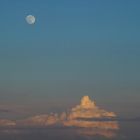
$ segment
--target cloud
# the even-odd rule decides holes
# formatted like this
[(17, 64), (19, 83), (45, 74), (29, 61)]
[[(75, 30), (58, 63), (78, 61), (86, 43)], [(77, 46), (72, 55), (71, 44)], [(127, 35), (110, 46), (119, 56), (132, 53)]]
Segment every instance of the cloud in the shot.
[(108, 112), (96, 106), (95, 102), (91, 101), (88, 96), (84, 96), (81, 100), (81, 101), (80, 105), (78, 105), (70, 110), (69, 112), (63, 112), (63, 113), (59, 115), (56, 113), (47, 114), (43, 115), (39, 115), (25, 119), (26, 120), (21, 120), (17, 121), (17, 124), (24, 125), (28, 125), (39, 126), (37, 125), (44, 126), (57, 125), (57, 124), (66, 126), (70, 126), (87, 127), (93, 127), (97, 125), (101, 126), (100, 123), (96, 123), (100, 121), (94, 121), (89, 119), (95, 119), (112, 118), (116, 117), (116, 114), (112, 112)]
[(26, 120), (20, 120), (16, 121), (16, 123), (19, 127), (19, 125), (22, 126), (47, 126), (56, 125), (60, 120), (59, 116), (57, 115), (59, 114), (50, 113), (52, 114), (39, 115), (25, 119)]
[[(117, 130), (119, 127), (117, 122), (115, 121), (111, 121), (111, 118), (115, 118), (116, 116), (116, 114), (112, 112), (108, 112), (96, 106), (95, 102), (91, 101), (88, 96), (85, 96), (81, 99), (81, 103), (75, 107), (71, 109), (70, 113), (68, 113), (68, 114), (65, 121), (63, 121), (64, 126), (70, 126), (86, 128), (91, 128), (106, 129), (110, 129)], [(103, 121), (104, 118), (108, 118), (110, 120), (106, 121)], [(102, 121), (96, 120), (93, 119), (102, 119)]]
[(77, 131), (78, 134), (83, 136), (86, 137), (91, 138), (89, 137), (97, 136), (98, 135), (103, 136), (107, 138), (111, 138), (116, 136), (116, 132), (115, 134), (112, 130), (98, 129), (81, 129)]
[(16, 123), (14, 121), (3, 119), (1, 119), (0, 122), (0, 127), (12, 126), (16, 126)]
[(88, 96), (84, 96), (81, 100), (81, 101), (80, 105), (75, 106), (77, 107), (72, 108), (71, 113), (70, 111), (69, 119), (84, 118), (109, 118), (116, 117), (116, 114), (112, 112), (108, 112), (104, 110), (99, 108), (99, 107), (96, 106), (95, 102), (91, 101)]
[[(118, 122), (112, 119), (116, 118), (116, 114), (113, 112), (109, 112), (96, 106), (95, 102), (90, 100), (91, 99), (87, 96), (84, 96), (81, 100), (81, 104), (74, 107), (69, 111), (61, 113), (62, 114), (53, 113), (49, 114), (41, 115), (34, 116), (23, 120), (12, 121), (8, 120), (1, 120), (0, 122), (0, 126), (4, 126), (25, 127), (42, 127), (57, 126), (66, 127), (83, 128), (83, 129), (79, 131), (79, 128), (77, 132), (80, 134), (88, 135), (92, 135), (99, 134), (106, 136), (108, 133), (108, 137), (113, 136), (115, 135), (114, 131), (118, 130), (119, 128)], [(86, 131), (89, 129), (90, 127), (90, 131)], [(108, 130), (109, 132), (109, 133), (107, 132)]]

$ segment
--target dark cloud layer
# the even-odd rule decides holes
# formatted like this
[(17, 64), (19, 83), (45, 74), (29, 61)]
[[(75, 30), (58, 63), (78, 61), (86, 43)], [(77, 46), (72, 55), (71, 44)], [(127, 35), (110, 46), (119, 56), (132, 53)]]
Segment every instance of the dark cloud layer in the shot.
[(0, 109), (0, 113), (9, 113), (14, 111), (7, 109)]
[[(0, 129), (0, 140), (60, 140), (58, 139), (63, 140), (139, 140), (140, 138), (139, 132), (140, 128), (140, 122), (135, 122), (120, 122), (121, 127), (121, 131), (118, 132), (116, 137), (109, 138), (101, 135), (96, 135), (98, 134), (98, 130), (96, 130), (93, 132), (97, 134), (95, 135), (89, 135), (93, 133), (92, 129), (74, 128), (54, 127), (52, 128), (18, 128), (20, 129), (14, 128), (4, 128)], [(112, 134), (110, 130), (106, 130), (107, 134)], [(104, 130), (103, 133), (105, 133), (106, 134)]]

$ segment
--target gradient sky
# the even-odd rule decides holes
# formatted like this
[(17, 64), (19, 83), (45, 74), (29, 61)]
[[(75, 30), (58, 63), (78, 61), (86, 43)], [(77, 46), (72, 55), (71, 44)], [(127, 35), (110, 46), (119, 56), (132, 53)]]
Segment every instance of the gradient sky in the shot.
[[(0, 24), (0, 112), (1, 116), (9, 116), (5, 112), (10, 110), (11, 112), (22, 114), (30, 112), (39, 112), (43, 113), (47, 110), (61, 110), (61, 109), (79, 102), (80, 98), (84, 95), (88, 95), (97, 102), (98, 106), (103, 106), (122, 115), (139, 116), (140, 112), (138, 113), (140, 105), (140, 36), (140, 0), (118, 0), (114, 1), (110, 0), (32, 0), (1, 0), (0, 9), (0, 15), (1, 19)], [(29, 14), (36, 16), (36, 22), (33, 26), (26, 23), (25, 18)]]

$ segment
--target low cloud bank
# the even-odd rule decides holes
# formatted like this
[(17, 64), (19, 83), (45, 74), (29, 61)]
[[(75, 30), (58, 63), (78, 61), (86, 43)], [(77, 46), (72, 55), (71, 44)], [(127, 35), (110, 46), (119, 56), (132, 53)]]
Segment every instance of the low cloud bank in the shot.
[[(108, 123), (109, 125), (107, 125), (113, 127), (113, 128), (117, 128), (117, 124), (114, 120), (113, 122), (114, 122), (111, 126), (111, 119), (116, 117), (116, 114), (113, 112), (109, 112), (103, 109), (101, 109), (97, 106), (93, 100), (92, 102), (88, 96), (84, 96), (81, 100), (81, 103), (73, 108), (69, 111), (67, 112), (63, 112), (63, 113), (59, 115), (56, 113), (47, 114), (34, 116), (23, 120), (12, 121), (10, 120), (0, 120), (0, 126), (5, 126), (3, 125), (10, 126), (20, 125), (27, 126), (44, 126), (59, 125), (68, 126), (87, 127), (95, 127), (101, 126), (101, 123), (105, 120), (103, 119), (108, 119), (108, 122), (104, 122), (104, 124)], [(116, 123), (116, 127), (115, 126)], [(100, 121), (101, 120), (103, 121)]]
[[(85, 129), (78, 131), (81, 134), (93, 135), (97, 134), (101, 133), (99, 134), (106, 136), (108, 133), (108, 137), (110, 136), (114, 136), (113, 130), (114, 131), (119, 129), (118, 121), (112, 121), (110, 120), (117, 117), (115, 113), (113, 112), (109, 112), (103, 109), (101, 109), (97, 106), (93, 100), (92, 102), (88, 96), (84, 96), (81, 100), (80, 105), (77, 105), (70, 110), (71, 111), (61, 113), (61, 114), (54, 113), (41, 115), (34, 116), (23, 120), (12, 121), (10, 120), (0, 120), (0, 126), (17, 127), (44, 127), (55, 126), (70, 127), (81, 128), (85, 128)], [(104, 121), (104, 119), (108, 119), (108, 121)], [(90, 130), (91, 131), (87, 131), (89, 128)], [(109, 133), (107, 132), (108, 130), (109, 132)], [(83, 130), (87, 129), (84, 131)]]

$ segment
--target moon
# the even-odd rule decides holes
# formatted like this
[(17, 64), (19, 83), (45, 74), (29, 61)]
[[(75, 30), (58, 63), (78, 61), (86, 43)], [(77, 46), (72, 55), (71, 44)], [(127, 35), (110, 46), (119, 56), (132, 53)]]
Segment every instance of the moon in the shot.
[(35, 16), (31, 15), (27, 15), (29, 16), (26, 16), (26, 22), (29, 24), (34, 24), (36, 20)]

